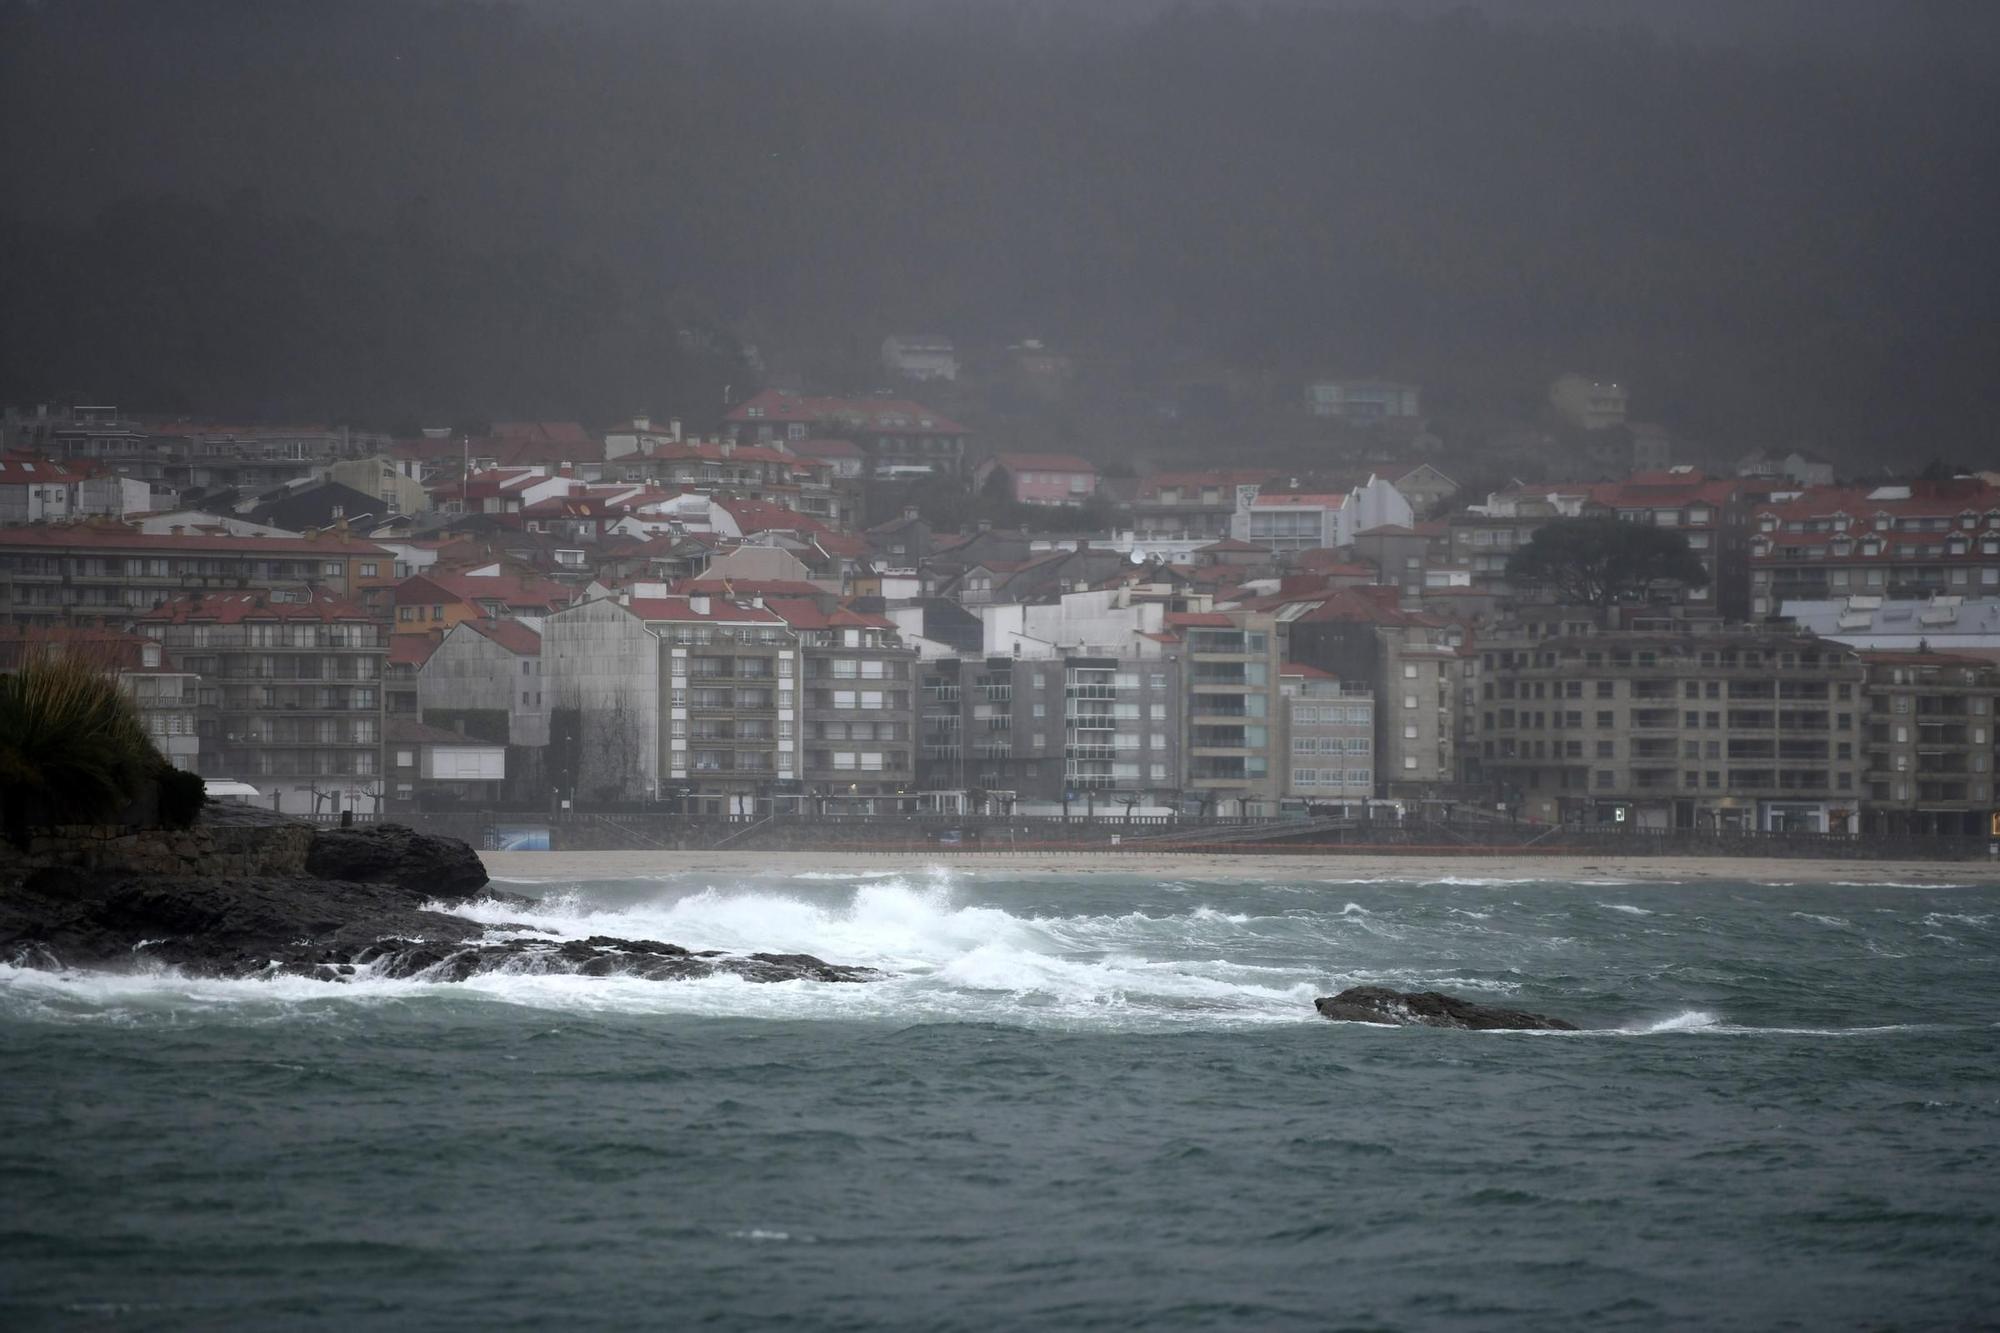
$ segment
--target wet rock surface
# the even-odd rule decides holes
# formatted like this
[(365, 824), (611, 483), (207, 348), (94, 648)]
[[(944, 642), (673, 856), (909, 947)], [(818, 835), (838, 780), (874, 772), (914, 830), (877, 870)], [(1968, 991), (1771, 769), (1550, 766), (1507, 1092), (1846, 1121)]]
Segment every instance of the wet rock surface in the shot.
[(569, 942), (536, 937), (533, 926), (489, 926), (440, 910), (483, 899), (521, 907), (531, 900), (489, 889), (484, 868), (467, 844), (392, 826), (316, 831), (302, 876), (148, 875), (62, 867), (40, 870), (0, 890), (0, 962), (47, 969), (172, 965), (190, 976), (234, 978), (288, 974), (345, 982), (365, 968), (373, 975), (451, 982), (492, 971), (688, 980), (727, 974), (753, 981), (860, 981), (875, 975), (871, 969), (838, 966), (807, 955), (698, 953), (672, 943), (599, 937)]
[(1579, 1030), (1573, 1023), (1532, 1012), (1482, 1005), (1438, 992), (1399, 992), (1383, 987), (1353, 987), (1334, 996), (1315, 999), (1315, 1007), (1321, 1016), (1334, 1021), (1400, 1026), (1425, 1026), (1464, 1030)]

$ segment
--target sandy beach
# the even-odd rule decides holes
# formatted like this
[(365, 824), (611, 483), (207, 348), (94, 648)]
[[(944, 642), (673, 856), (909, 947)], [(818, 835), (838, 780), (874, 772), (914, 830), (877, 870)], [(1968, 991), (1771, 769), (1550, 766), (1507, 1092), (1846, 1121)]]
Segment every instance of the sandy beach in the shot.
[(1431, 882), (1448, 879), (1605, 880), (1669, 883), (1728, 881), (1773, 883), (1959, 885), (2000, 883), (2000, 864), (1975, 862), (1889, 862), (1763, 858), (1613, 857), (1437, 857), (1351, 854), (1244, 856), (1035, 852), (1012, 855), (933, 851), (904, 853), (780, 852), (481, 852), (490, 875), (507, 880), (607, 879), (670, 874), (731, 876), (848, 873), (945, 866), (958, 873), (1021, 875), (1103, 875), (1210, 881), (1374, 880)]

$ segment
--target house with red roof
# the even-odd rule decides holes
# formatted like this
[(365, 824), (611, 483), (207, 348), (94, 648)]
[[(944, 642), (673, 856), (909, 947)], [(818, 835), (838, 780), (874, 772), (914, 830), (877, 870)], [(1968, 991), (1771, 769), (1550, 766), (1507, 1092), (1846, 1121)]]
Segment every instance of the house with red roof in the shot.
[(123, 517), (145, 513), (151, 506), (151, 487), (146, 483), (88, 463), (61, 463), (33, 453), (16, 452), (0, 455), (0, 524), (58, 521), (87, 516)]
[(1937, 596), (1991, 596), (2000, 590), (2000, 488), (1979, 477), (1872, 486), (1824, 486), (1762, 500), (1750, 506), (1748, 544), (1751, 614), (1778, 614), (1787, 600), (1824, 600), (1855, 596), (1910, 599)]
[(395, 623), (398, 634), (432, 629), (447, 630), (464, 620), (498, 618), (522, 618), (534, 622), (571, 604), (581, 596), (579, 588), (530, 573), (502, 572), (497, 564), (472, 573), (433, 569), (398, 582), (394, 592)]
[(1049, 506), (1081, 504), (1090, 499), (1095, 492), (1099, 476), (1097, 469), (1089, 461), (1074, 455), (1058, 453), (1009, 452), (996, 454), (982, 461), (974, 470), (973, 485), (982, 491), (996, 474), (1002, 476), (1011, 498), (1018, 503)]

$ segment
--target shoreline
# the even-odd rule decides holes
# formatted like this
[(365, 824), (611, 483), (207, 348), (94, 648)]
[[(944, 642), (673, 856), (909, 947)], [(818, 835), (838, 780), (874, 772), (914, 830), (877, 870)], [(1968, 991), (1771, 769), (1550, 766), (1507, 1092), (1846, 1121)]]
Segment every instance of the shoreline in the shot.
[(1427, 883), (1451, 879), (1547, 880), (1560, 883), (1615, 880), (1665, 884), (1728, 881), (1777, 884), (2000, 885), (2000, 863), (1763, 858), (1533, 856), (1453, 857), (1346, 854), (1276, 856), (1078, 852), (968, 853), (941, 849), (915, 852), (753, 852), (703, 851), (479, 852), (482, 863), (495, 879), (529, 882), (708, 874), (789, 878), (811, 873), (853, 874), (946, 868), (955, 873), (1010, 876), (1128, 876), (1224, 882), (1378, 881)]

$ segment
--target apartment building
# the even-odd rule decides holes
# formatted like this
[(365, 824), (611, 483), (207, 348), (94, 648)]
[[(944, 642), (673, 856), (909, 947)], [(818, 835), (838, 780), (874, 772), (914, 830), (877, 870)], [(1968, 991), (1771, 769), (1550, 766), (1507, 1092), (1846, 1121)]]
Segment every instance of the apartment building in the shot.
[(1628, 410), (1628, 390), (1614, 382), (1599, 381), (1583, 375), (1572, 373), (1560, 376), (1552, 382), (1549, 393), (1550, 404), (1560, 418), (1572, 425), (1592, 432), (1624, 424)]
[(2000, 669), (1991, 658), (1922, 651), (1863, 652), (1866, 679), (1863, 832), (1908, 835), (1985, 835), (1997, 827), (1992, 771), (1995, 755), (1993, 720), (2000, 703)]
[[(897, 813), (909, 807), (916, 780), (916, 701), (919, 690), (916, 649), (905, 646), (892, 620), (842, 606), (832, 597), (766, 597), (764, 604), (795, 633), (800, 647), (803, 685), (797, 777), (806, 808), (826, 813)], [(789, 729), (780, 717), (781, 740)]]
[(389, 573), (393, 559), (386, 549), (335, 531), (294, 538), (144, 532), (115, 522), (90, 522), (0, 528), (0, 621), (21, 625), (69, 624), (120, 627), (132, 618), (179, 594), (262, 589), (272, 594), (266, 601), (305, 596), (308, 587), (337, 598), (354, 597), (363, 583)]
[(148, 484), (155, 491), (212, 490), (228, 487), (247, 493), (260, 493), (310, 475), (317, 466), (383, 452), (391, 442), (384, 436), (342, 428), (143, 423), (119, 418), (115, 408), (79, 409), (47, 435), (49, 448), (61, 460), (92, 464)]
[[(551, 782), (568, 800), (673, 800), (689, 812), (749, 814), (796, 806), (805, 793), (806, 758), (798, 684), (804, 676), (802, 634), (760, 599), (737, 601), (696, 593), (671, 596), (661, 584), (638, 584), (618, 597), (580, 603), (549, 616), (543, 627), (543, 658), (551, 704), (548, 761)], [(845, 744), (824, 754), (824, 771), (856, 795), (863, 780), (878, 788), (910, 777), (907, 743), (891, 745), (871, 736), (866, 749), (850, 734)], [(855, 691), (834, 686), (830, 668), (822, 721), (895, 718), (907, 728), (909, 688), (864, 691), (858, 665)], [(881, 625), (860, 626), (850, 654), (841, 624), (826, 623), (803, 632), (840, 635), (813, 647), (877, 661), (900, 660), (900, 645), (862, 642), (861, 631), (883, 636)]]
[(199, 677), (198, 770), (204, 777), (237, 779), (255, 786), (276, 811), (300, 814), (374, 813), (383, 799), (382, 764), (386, 630), (354, 603), (317, 590), (292, 601), (247, 591), (185, 595), (138, 617), (136, 631), (160, 644), (182, 669)]
[(1286, 774), (1284, 793), (1287, 797), (1320, 803), (1365, 802), (1374, 796), (1374, 701), (1367, 687), (1345, 684), (1324, 671), (1289, 662), (1281, 667), (1281, 693), (1284, 701)]
[(1282, 735), (1281, 652), (1274, 618), (1259, 611), (1210, 612), (1168, 613), (1168, 627), (1181, 637), (1187, 697), (1187, 756), (1185, 786), (1200, 804), (1213, 810), (1250, 815), (1273, 813), (1286, 779), (1282, 754), (1274, 754), (1273, 733)]
[(1321, 380), (1306, 385), (1306, 406), (1312, 415), (1366, 424), (1387, 420), (1412, 420), (1421, 417), (1421, 393), (1417, 385), (1380, 380)]
[(1478, 744), (1483, 771), (1501, 785), (1503, 799), (1533, 820), (1623, 824), (1662, 829), (1852, 832), (1859, 828), (1863, 666), (1855, 650), (1782, 627), (1728, 628), (1714, 623), (1642, 621), (1629, 629), (1601, 629), (1586, 612), (1551, 611), (1543, 618), (1511, 622), (1481, 640)]
[(1378, 795), (1419, 799), (1456, 780), (1458, 654), (1453, 627), (1438, 618), (1401, 607), (1399, 590), (1393, 587), (1328, 588), (1303, 597), (1279, 614), (1287, 636), (1289, 660), (1326, 672), (1359, 689), (1366, 689), (1374, 700), (1374, 774)]
[(1785, 601), (1835, 600), (1852, 595), (1914, 600), (1936, 595), (1981, 596), (2000, 590), (2000, 489), (1974, 477), (1873, 487), (1819, 487), (1752, 506), (1749, 537), (1750, 611), (1757, 616), (1776, 613)]
[(920, 722), (922, 742), (920, 786), (929, 791), (979, 790), (1012, 793), (1016, 801), (1068, 802), (1079, 811), (1133, 805), (1172, 806), (1182, 788), (1182, 673), (1179, 658), (1057, 651), (1041, 657), (944, 658), (924, 663)]

